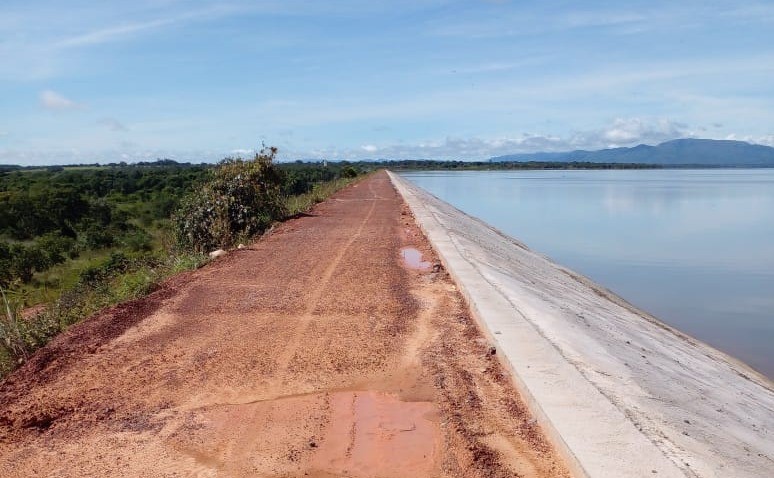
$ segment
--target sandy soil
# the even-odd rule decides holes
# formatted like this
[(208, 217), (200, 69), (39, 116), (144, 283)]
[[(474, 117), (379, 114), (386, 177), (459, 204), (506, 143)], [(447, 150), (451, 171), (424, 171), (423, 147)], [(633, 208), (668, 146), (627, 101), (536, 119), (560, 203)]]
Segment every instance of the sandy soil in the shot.
[(147, 298), (111, 309), (74, 327), (48, 345), (0, 385), (0, 476), (301, 476), (324, 477), (490, 476), (567, 477), (567, 470), (549, 444), (471, 318), (462, 299), (384, 173), (379, 173), (339, 193), (306, 216), (285, 223), (247, 249), (235, 251), (205, 268), (173, 278)]

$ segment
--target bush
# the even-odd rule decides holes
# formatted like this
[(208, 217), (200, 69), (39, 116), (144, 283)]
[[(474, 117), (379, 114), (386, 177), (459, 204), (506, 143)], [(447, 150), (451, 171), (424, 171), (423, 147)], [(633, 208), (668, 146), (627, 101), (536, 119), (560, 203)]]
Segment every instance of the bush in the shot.
[(341, 173), (341, 177), (346, 178), (354, 178), (358, 176), (358, 170), (356, 169), (352, 166), (347, 166), (342, 169)]
[(43, 271), (52, 265), (50, 256), (38, 246), (33, 244), (28, 246), (20, 243), (7, 244), (0, 241), (0, 286), (6, 286), (16, 279), (20, 279), (23, 282), (29, 282), (32, 278), (34, 271)]
[(202, 187), (183, 198), (181, 205), (173, 218), (178, 245), (185, 249), (204, 252), (232, 245), (239, 237), (252, 236), (266, 230), (273, 221), (284, 218), (287, 214), (284, 199), (282, 194), (283, 174), (273, 163), (277, 151), (276, 148), (264, 148), (253, 160), (229, 159), (222, 161)]
[(84, 222), (84, 227), (79, 236), (79, 241), (81, 246), (86, 249), (99, 249), (111, 247), (114, 243), (115, 239), (111, 229), (93, 221), (89, 220)]
[(45, 254), (50, 265), (60, 264), (66, 261), (75, 246), (75, 242), (72, 238), (53, 233), (49, 233), (39, 237), (36, 241), (37, 248)]
[(153, 248), (152, 238), (144, 229), (137, 228), (127, 233), (122, 238), (121, 242), (125, 248), (132, 252), (150, 252)]

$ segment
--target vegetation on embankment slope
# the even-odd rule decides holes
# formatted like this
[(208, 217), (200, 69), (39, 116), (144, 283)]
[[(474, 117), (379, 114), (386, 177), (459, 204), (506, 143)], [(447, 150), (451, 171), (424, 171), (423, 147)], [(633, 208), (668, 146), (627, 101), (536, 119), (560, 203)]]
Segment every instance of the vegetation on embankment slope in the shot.
[[(172, 274), (203, 265), (210, 250), (233, 246), (263, 232), (270, 225), (304, 211), (358, 177), (360, 171), (346, 164), (295, 163), (283, 165), (274, 164), (275, 148), (267, 148), (250, 160), (226, 159), (216, 166), (182, 164), (166, 161), (147, 164), (19, 170), (0, 173), (0, 288), (0, 377), (6, 374), (63, 329), (107, 306), (145, 295)], [(37, 303), (46, 307), (28, 309)]]

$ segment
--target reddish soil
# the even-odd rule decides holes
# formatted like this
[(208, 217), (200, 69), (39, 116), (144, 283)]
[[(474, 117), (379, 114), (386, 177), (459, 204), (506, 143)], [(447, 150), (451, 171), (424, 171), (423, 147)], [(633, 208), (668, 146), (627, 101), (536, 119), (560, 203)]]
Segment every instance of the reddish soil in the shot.
[[(0, 384), (0, 476), (197, 476), (330, 477), (487, 476), (559, 477), (568, 475), (469, 315), (464, 303), (384, 173), (378, 173), (344, 190), (306, 216), (284, 223), (246, 249), (238, 250), (197, 271), (176, 276), (147, 298), (107, 310), (66, 331)], [(411, 268), (402, 249), (415, 248), (432, 267)]]

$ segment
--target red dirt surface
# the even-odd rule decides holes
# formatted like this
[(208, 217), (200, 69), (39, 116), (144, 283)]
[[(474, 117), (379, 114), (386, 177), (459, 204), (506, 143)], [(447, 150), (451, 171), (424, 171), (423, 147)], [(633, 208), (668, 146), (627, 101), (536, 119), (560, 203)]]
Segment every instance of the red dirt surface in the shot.
[[(567, 470), (547, 441), (469, 315), (464, 303), (385, 174), (378, 173), (344, 190), (315, 208), (311, 214), (284, 223), (246, 249), (234, 251), (204, 268), (175, 277), (149, 296), (105, 311), (66, 331), (0, 384), (0, 476), (114, 476), (407, 477), (411, 476), (568, 477)], [(412, 268), (402, 260), (401, 248), (416, 248), (433, 267)]]

